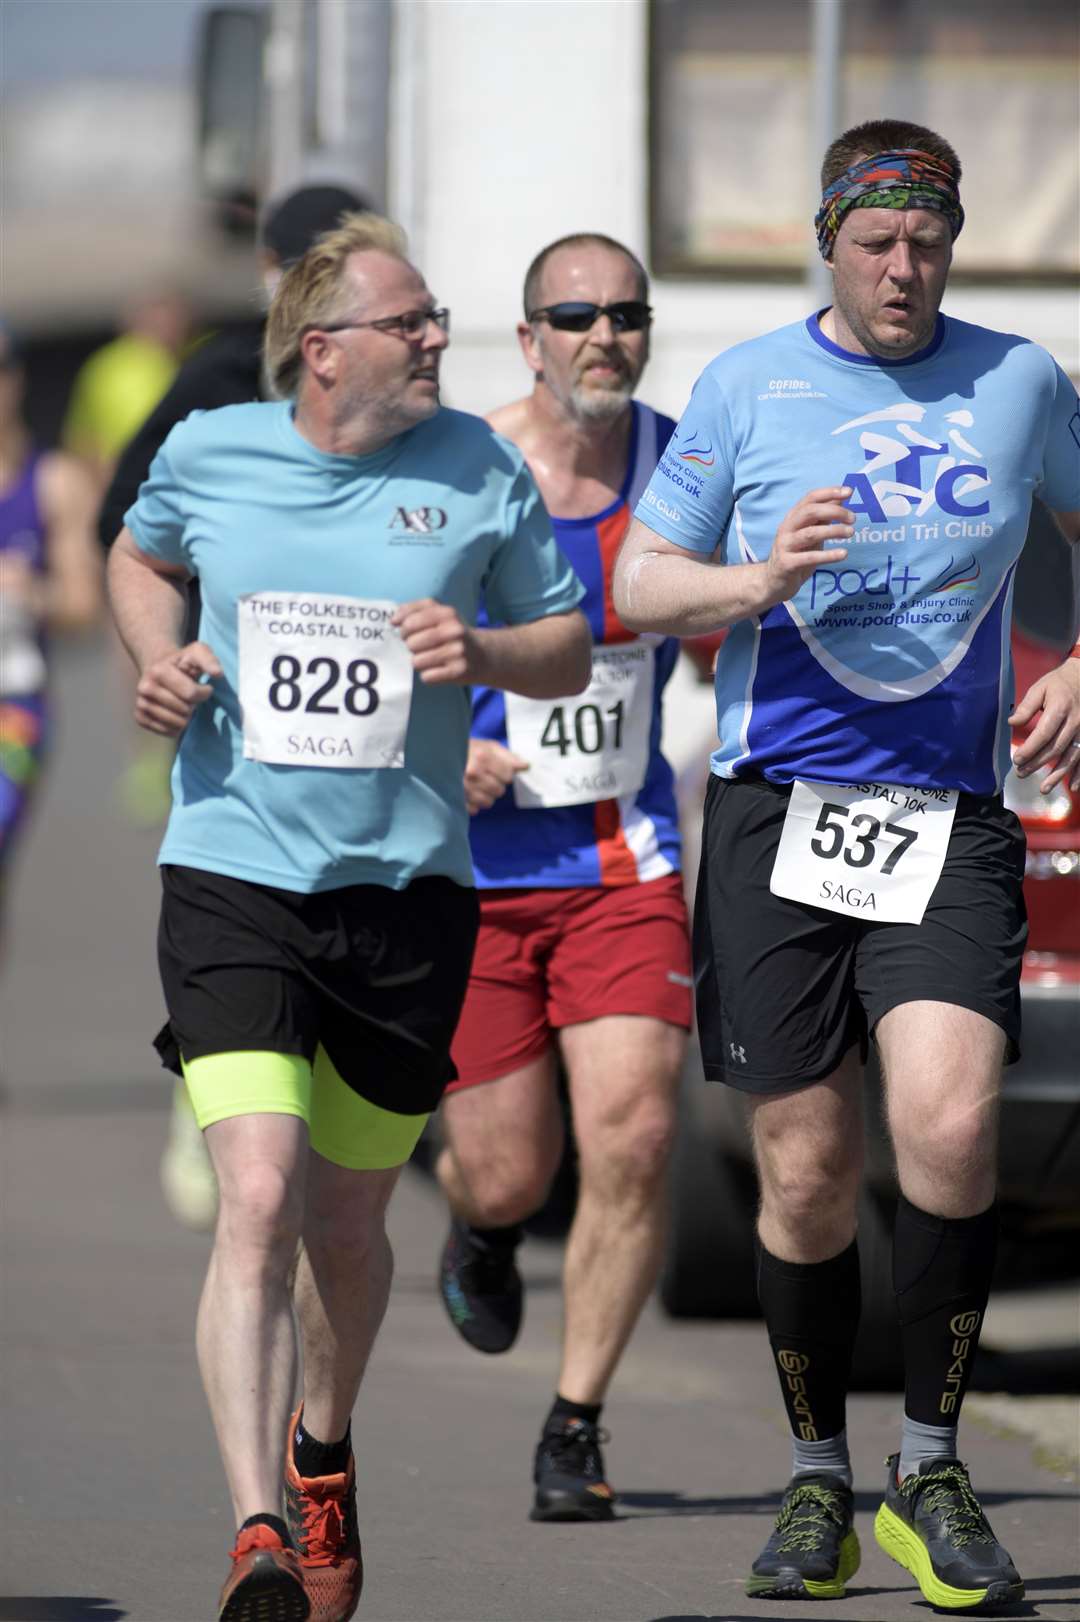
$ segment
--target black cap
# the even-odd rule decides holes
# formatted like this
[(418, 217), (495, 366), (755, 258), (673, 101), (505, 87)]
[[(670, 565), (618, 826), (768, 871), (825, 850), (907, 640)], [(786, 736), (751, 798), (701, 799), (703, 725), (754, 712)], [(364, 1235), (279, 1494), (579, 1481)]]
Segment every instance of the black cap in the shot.
[(355, 211), (370, 211), (371, 205), (360, 195), (344, 187), (326, 184), (304, 186), (291, 192), (268, 207), (262, 222), (261, 243), (286, 266), (300, 259), (318, 236), (337, 227), (343, 214)]

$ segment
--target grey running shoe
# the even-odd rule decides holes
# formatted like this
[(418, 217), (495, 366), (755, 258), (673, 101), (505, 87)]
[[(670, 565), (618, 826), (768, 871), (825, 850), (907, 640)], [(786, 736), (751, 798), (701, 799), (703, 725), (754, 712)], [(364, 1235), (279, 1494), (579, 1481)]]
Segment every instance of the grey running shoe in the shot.
[(888, 1458), (885, 1497), (875, 1519), (875, 1538), (882, 1550), (914, 1576), (925, 1600), (941, 1610), (989, 1609), (1019, 1601), (1024, 1595), (1024, 1584), (1007, 1551), (999, 1544), (970, 1484), (967, 1468), (956, 1458), (927, 1459), (900, 1484), (897, 1480), (898, 1454)]
[(843, 1480), (827, 1472), (796, 1474), (785, 1491), (772, 1533), (754, 1564), (744, 1589), (750, 1598), (813, 1599), (844, 1598), (846, 1581), (858, 1571), (861, 1550), (853, 1526), (854, 1496)]

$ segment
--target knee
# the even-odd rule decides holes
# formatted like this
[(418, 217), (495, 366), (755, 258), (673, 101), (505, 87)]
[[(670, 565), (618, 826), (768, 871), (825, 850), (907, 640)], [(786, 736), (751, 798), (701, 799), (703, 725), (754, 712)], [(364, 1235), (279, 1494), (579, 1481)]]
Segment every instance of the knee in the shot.
[(256, 1253), (266, 1257), (292, 1259), (300, 1234), (302, 1215), (302, 1200), (293, 1180), (277, 1165), (255, 1162), (233, 1171), (220, 1185), (219, 1240), (231, 1248)]
[(758, 1171), (762, 1207), (782, 1220), (786, 1227), (801, 1231), (815, 1231), (824, 1227), (831, 1228), (849, 1218), (856, 1207), (861, 1173), (861, 1154), (855, 1157), (839, 1154), (819, 1157), (791, 1156), (775, 1158), (759, 1156)]
[(303, 1243), (312, 1271), (320, 1280), (344, 1287), (356, 1280), (367, 1280), (383, 1275), (389, 1280), (393, 1273), (393, 1251), (382, 1219), (366, 1223), (351, 1223), (345, 1228), (339, 1219), (338, 1223), (326, 1222), (314, 1225), (305, 1220)]
[(937, 1101), (933, 1110), (924, 1116), (913, 1111), (905, 1121), (894, 1119), (890, 1122), (899, 1168), (918, 1167), (926, 1176), (947, 1181), (964, 1179), (975, 1168), (995, 1158), (996, 1138), (996, 1096), (988, 1094), (985, 1099)]
[(515, 1225), (533, 1214), (543, 1205), (561, 1160), (565, 1140), (560, 1128), (547, 1135), (531, 1140), (516, 1137), (502, 1143), (499, 1152), (492, 1152), (491, 1139), (483, 1140), (484, 1153), (467, 1133), (457, 1135), (448, 1146), (438, 1168), (440, 1182), (454, 1204), (455, 1191), (465, 1196), (472, 1222), (481, 1227), (501, 1227)]
[(533, 1163), (517, 1167), (514, 1172), (498, 1169), (491, 1176), (468, 1180), (468, 1184), (474, 1215), (478, 1226), (495, 1228), (515, 1225), (532, 1215), (544, 1204), (556, 1168), (548, 1168)]
[(666, 1100), (652, 1100), (621, 1119), (597, 1122), (582, 1128), (579, 1146), (582, 1179), (586, 1182), (605, 1182), (619, 1190), (650, 1197), (663, 1187), (674, 1143), (676, 1122), (674, 1106)]

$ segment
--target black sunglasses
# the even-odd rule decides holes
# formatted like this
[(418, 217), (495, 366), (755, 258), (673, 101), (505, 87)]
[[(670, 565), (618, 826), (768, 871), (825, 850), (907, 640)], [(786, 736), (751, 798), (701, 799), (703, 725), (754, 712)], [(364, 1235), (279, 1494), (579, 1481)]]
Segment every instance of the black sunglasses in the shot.
[(527, 318), (529, 322), (545, 320), (556, 330), (581, 333), (589, 331), (600, 316), (607, 315), (615, 332), (643, 330), (651, 323), (652, 307), (639, 299), (603, 305), (582, 301), (565, 301), (535, 310)]

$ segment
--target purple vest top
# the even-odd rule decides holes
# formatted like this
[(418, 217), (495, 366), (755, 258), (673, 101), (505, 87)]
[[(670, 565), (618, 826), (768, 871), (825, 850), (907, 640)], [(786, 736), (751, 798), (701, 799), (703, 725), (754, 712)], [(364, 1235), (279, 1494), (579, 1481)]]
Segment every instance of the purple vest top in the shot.
[(22, 555), (38, 573), (45, 570), (45, 528), (35, 492), (35, 481), (40, 452), (32, 451), (15, 484), (0, 496), (0, 553), (13, 553)]

